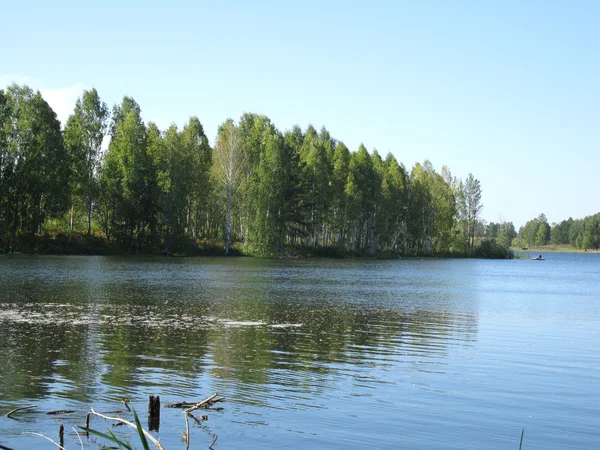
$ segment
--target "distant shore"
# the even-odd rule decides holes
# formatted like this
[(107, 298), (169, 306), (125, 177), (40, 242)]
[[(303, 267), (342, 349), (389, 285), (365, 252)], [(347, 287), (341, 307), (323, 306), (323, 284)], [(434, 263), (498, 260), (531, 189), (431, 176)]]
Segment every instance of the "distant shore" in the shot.
[(550, 245), (538, 247), (529, 247), (525, 249), (521, 248), (511, 248), (514, 252), (519, 253), (523, 252), (540, 254), (541, 253), (560, 253), (558, 252), (567, 253), (600, 253), (600, 249), (579, 249), (567, 244), (560, 244), (558, 245)]

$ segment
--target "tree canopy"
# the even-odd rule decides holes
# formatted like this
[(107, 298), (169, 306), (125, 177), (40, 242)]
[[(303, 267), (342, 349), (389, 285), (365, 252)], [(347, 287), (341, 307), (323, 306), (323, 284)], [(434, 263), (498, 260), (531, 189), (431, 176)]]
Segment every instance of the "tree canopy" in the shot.
[[(381, 155), (362, 144), (353, 151), (323, 127), (318, 131), (311, 124), (304, 130), (297, 126), (283, 132), (265, 115), (245, 113), (236, 121), (230, 118), (221, 124), (212, 148), (199, 119), (193, 116), (181, 130), (175, 124), (162, 131), (156, 124), (143, 122), (141, 105), (128, 96), (110, 110), (95, 89), (83, 92), (63, 129), (42, 95), (25, 86), (12, 85), (0, 92), (0, 235), (4, 242), (20, 234), (72, 230), (99, 235), (129, 250), (171, 253), (201, 242), (223, 242), (226, 254), (234, 244), (258, 255), (282, 254), (303, 248), (322, 254), (470, 255), (481, 239), (492, 239), (507, 247), (516, 234), (511, 223), (485, 225), (480, 216), (483, 205), (481, 184), (471, 173), (464, 181), (453, 176), (445, 165), (439, 173), (427, 159), (408, 169), (391, 154)], [(579, 245), (598, 245), (597, 228), (585, 224), (573, 239), (576, 222), (556, 230), (539, 218), (523, 234), (530, 243), (573, 240)]]

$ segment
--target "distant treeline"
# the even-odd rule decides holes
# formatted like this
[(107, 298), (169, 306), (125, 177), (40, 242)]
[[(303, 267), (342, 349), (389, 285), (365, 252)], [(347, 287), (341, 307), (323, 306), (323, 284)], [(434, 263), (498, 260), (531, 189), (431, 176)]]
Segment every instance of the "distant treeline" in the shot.
[[(258, 255), (288, 254), (303, 249), (318, 249), (321, 254), (464, 255), (506, 257), (514, 229), (507, 224), (498, 226), (497, 240), (475, 239), (481, 208), (481, 184), (471, 174), (463, 181), (452, 176), (445, 166), (439, 174), (427, 160), (408, 171), (391, 153), (382, 158), (377, 151), (370, 152), (362, 145), (353, 152), (323, 129), (295, 127), (282, 133), (265, 115), (244, 114), (237, 123), (229, 118), (220, 127), (212, 148), (199, 120), (193, 116), (181, 130), (172, 124), (166, 131), (142, 121), (140, 106), (128, 96), (110, 111), (95, 89), (84, 91), (63, 129), (54, 112), (38, 91), (14, 84), (0, 91), (0, 238), (5, 252), (21, 237), (45, 237), (76, 232), (106, 239), (132, 252), (170, 253), (183, 251), (201, 241), (221, 242), (225, 252), (230, 252), (230, 245)], [(107, 137), (110, 142), (105, 152), (102, 145)]]
[(537, 247), (551, 244), (556, 245), (568, 244), (577, 249), (596, 249), (600, 248), (600, 212), (591, 216), (575, 220), (571, 218), (562, 221), (558, 223), (549, 224), (545, 215), (543, 214), (529, 221), (519, 229), (518, 235), (513, 244), (520, 247)]

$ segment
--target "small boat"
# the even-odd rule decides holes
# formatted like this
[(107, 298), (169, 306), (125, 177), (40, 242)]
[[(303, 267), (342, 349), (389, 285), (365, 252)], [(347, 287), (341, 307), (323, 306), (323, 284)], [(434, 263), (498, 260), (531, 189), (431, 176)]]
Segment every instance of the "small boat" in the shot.
[(534, 258), (531, 259), (533, 260), (544, 260), (544, 258), (540, 253), (540, 255)]

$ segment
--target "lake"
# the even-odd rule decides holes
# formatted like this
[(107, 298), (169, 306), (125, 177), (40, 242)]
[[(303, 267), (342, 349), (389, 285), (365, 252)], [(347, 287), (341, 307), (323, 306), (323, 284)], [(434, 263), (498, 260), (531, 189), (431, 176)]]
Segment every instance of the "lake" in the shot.
[[(65, 424), (65, 447), (81, 448), (73, 427), (84, 424), (89, 407), (101, 412), (125, 409), (121, 399), (130, 397), (145, 426), (148, 395), (160, 395), (161, 402), (198, 401), (217, 391), (226, 401), (200, 413), (209, 416), (201, 425), (191, 423), (191, 448), (207, 448), (218, 434), (214, 449), (248, 448), (417, 449), (516, 449), (524, 426), (524, 449), (586, 449), (600, 446), (600, 254), (547, 253), (545, 261), (517, 260), (336, 260), (322, 259), (276, 260), (272, 259), (0, 256), (0, 444), (17, 449), (57, 448), (43, 438), (22, 432), (38, 432), (57, 440), (59, 422)], [(185, 422), (181, 409), (162, 408), (158, 436), (166, 449), (184, 449)], [(112, 424), (93, 417), (92, 427), (105, 432)], [(131, 431), (118, 426), (114, 431), (134, 442), (139, 442)], [(102, 438), (83, 438), (86, 448), (99, 448)], [(3, 416), (13, 408), (37, 404), (37, 408)], [(45, 412), (64, 409), (75, 412), (57, 416)]]

